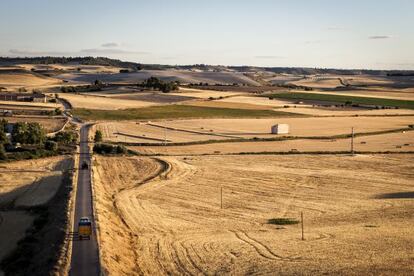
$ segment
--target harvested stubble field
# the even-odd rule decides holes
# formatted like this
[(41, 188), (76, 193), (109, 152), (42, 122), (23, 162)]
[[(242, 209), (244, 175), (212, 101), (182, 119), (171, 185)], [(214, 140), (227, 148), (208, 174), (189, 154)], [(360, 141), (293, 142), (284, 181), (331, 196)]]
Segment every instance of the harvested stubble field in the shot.
[(35, 88), (45, 86), (60, 84), (62, 82), (56, 79), (47, 77), (22, 70), (14, 69), (12, 70), (0, 70), (0, 86), (8, 89), (9, 90), (16, 90), (22, 87), (31, 88)]
[(138, 108), (152, 106), (158, 104), (153, 102), (135, 100), (123, 99), (109, 98), (102, 96), (98, 96), (79, 94), (63, 93), (59, 93), (59, 97), (64, 99), (68, 101), (75, 108), (95, 109), (100, 110), (114, 110), (130, 108)]
[(207, 90), (192, 88), (186, 88), (180, 87), (179, 92), (170, 92), (169, 94), (173, 95), (177, 95), (190, 97), (203, 99), (214, 98), (225, 97), (229, 97), (238, 95), (242, 95), (246, 94), (246, 92), (236, 91), (225, 91)]
[(287, 92), (285, 93), (270, 94), (266, 97), (281, 99), (285, 99), (297, 101), (304, 101), (320, 103), (326, 102), (327, 103), (345, 103), (349, 102), (353, 104), (375, 106), (382, 106), (403, 108), (410, 109), (414, 109), (414, 100), (397, 99), (383, 98), (360, 96), (338, 95), (337, 93), (324, 93), (320, 92), (316, 93), (306, 92)]
[(41, 110), (46, 109), (50, 109), (52, 110), (56, 108), (62, 108), (61, 104), (55, 103), (43, 103), (31, 102), (11, 101), (0, 101), (1, 109), (7, 109), (8, 107), (11, 109), (37, 109)]
[(168, 142), (166, 143), (175, 142), (187, 142), (213, 140), (219, 140), (232, 138), (232, 136), (217, 135), (213, 133), (194, 132), (190, 132), (168, 129), (167, 132), (164, 128), (164, 123), (139, 123), (128, 121), (122, 122), (110, 122), (100, 123), (95, 126), (95, 128), (102, 131), (103, 135), (104, 141), (116, 142), (139, 143), (153, 143)]
[(414, 91), (407, 89), (397, 89), (378, 87), (371, 87), (373, 88), (368, 88), (356, 90), (353, 89), (343, 90), (335, 92), (331, 91), (322, 93), (327, 94), (340, 95), (351, 96), (361, 96), (366, 97), (383, 98), (387, 99), (410, 100), (414, 100)]
[(0, 260), (3, 258), (16, 247), (18, 241), (24, 238), (26, 229), (32, 225), (34, 217), (25, 211), (15, 209), (38, 206), (46, 203), (55, 195), (62, 181), (62, 170), (70, 169), (72, 163), (67, 157), (61, 156), (59, 157), (46, 158), (37, 160), (23, 161), (19, 161), (0, 165)]
[[(213, 143), (176, 146), (131, 146), (130, 149), (140, 154), (157, 155), (191, 155), (214, 154), (228, 154), (251, 153), (286, 153), (296, 149), (299, 152), (339, 152), (350, 151), (351, 145), (351, 141), (348, 137), (347, 139), (304, 139), (277, 141), (234, 142)], [(362, 152), (414, 152), (414, 131), (409, 131), (404, 133), (402, 132), (364, 136), (354, 138), (354, 150)]]
[(348, 134), (351, 132), (351, 128), (354, 127), (356, 133), (360, 133), (391, 130), (396, 129), (407, 128), (414, 120), (413, 116), (399, 116), (397, 117), (323, 117), (301, 118), (271, 118), (249, 119), (236, 118), (234, 119), (199, 119), (177, 120), (170, 120), (158, 124), (178, 129), (218, 134), (219, 135), (230, 135), (248, 138), (257, 136), (260, 137), (277, 137), (277, 135), (270, 134), (271, 126), (275, 124), (282, 123), (290, 124), (290, 132), (287, 136), (315, 137)]
[[(147, 275), (168, 274), (325, 274), (412, 274), (414, 270), (414, 253), (412, 231), (414, 220), (412, 212), (413, 155), (399, 155), (317, 156), (301, 155), (297, 156), (230, 156), (165, 158), (161, 161), (149, 158), (97, 157), (94, 169), (94, 183), (97, 193), (97, 209), (101, 232), (101, 248), (104, 268), (112, 274), (143, 274)], [(301, 240), (300, 225), (289, 225), (278, 227), (267, 222), (274, 218), (299, 218), (300, 211), (305, 213), (305, 241)], [(169, 167), (164, 176), (153, 178), (164, 170), (164, 161)], [(220, 209), (220, 191), (223, 187), (223, 209)]]
[[(99, 123), (97, 126), (103, 133), (105, 140), (115, 142), (140, 143), (158, 143), (166, 141), (168, 143), (195, 142), (213, 140), (221, 140), (251, 138), (276, 138), (282, 136), (317, 137), (326, 137), (349, 134), (353, 126), (355, 133), (367, 133), (381, 131), (388, 131), (406, 128), (414, 122), (414, 117), (410, 116), (396, 116), (394, 117), (325, 117), (303, 118), (242, 119), (238, 118), (234, 119), (202, 119), (170, 120), (150, 122), (117, 121)], [(287, 123), (290, 127), (290, 133), (286, 135), (275, 135), (270, 132), (271, 126), (278, 123)]]
[[(314, 116), (338, 116), (367, 115), (371, 116), (380, 115), (414, 115), (414, 110), (410, 109), (368, 109), (349, 107), (320, 107), (309, 104), (302, 103), (300, 104), (294, 103), (298, 101), (292, 101), (277, 99), (276, 98), (271, 100), (264, 97), (242, 96), (236, 96), (215, 101), (212, 103), (228, 103), (236, 105), (242, 104), (243, 105), (257, 106), (263, 108), (269, 109), (276, 108), (284, 108), (282, 109), (277, 109), (286, 112), (290, 112)], [(334, 94), (338, 95), (343, 92), (333, 93), (329, 92), (329, 94)]]

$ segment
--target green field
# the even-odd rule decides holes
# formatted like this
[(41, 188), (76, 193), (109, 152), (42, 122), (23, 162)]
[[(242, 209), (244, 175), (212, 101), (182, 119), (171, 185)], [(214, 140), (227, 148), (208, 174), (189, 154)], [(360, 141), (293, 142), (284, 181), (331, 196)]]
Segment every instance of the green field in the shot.
[(161, 119), (197, 118), (253, 118), (276, 117), (304, 117), (304, 115), (278, 111), (268, 110), (237, 109), (227, 108), (203, 107), (179, 105), (166, 105), (162, 106), (157, 106), (135, 109), (111, 110), (100, 110), (79, 108), (72, 111), (74, 116), (84, 120), (138, 120)]
[(353, 104), (374, 106), (383, 107), (396, 107), (401, 108), (414, 109), (414, 101), (406, 100), (401, 100), (381, 98), (362, 97), (354, 96), (337, 95), (316, 93), (287, 92), (285, 93), (278, 93), (265, 96), (271, 98), (276, 98), (297, 100), (301, 100), (320, 101), (336, 103), (349, 103)]

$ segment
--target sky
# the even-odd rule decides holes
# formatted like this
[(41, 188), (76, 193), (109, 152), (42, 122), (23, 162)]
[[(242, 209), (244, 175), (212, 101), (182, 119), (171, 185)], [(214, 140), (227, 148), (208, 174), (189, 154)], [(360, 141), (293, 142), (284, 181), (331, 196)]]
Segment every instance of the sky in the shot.
[(414, 0), (288, 0), (103, 0), (25, 0), (0, 0), (0, 56), (103, 56), (129, 61), (154, 64), (173, 64), (251, 65), (256, 66), (368, 69), (414, 69)]

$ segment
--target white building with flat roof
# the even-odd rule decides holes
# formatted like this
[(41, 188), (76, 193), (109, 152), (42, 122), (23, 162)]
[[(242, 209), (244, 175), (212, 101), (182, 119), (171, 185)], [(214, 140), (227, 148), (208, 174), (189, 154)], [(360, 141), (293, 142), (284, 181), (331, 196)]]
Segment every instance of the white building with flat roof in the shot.
[(274, 134), (289, 134), (289, 125), (287, 124), (275, 124), (277, 125), (273, 125), (271, 129), (271, 133)]

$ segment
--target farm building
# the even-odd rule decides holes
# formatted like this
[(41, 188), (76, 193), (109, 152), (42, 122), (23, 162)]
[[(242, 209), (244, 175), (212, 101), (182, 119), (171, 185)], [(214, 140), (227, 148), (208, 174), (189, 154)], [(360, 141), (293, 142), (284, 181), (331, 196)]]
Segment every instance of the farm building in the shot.
[(274, 134), (288, 134), (289, 132), (289, 125), (287, 124), (275, 124), (277, 125), (273, 125), (271, 129), (271, 133)]
[(4, 93), (0, 93), (0, 100), (3, 101), (14, 101), (33, 102), (40, 102), (45, 103), (47, 99), (46, 100), (46, 95), (45, 95), (41, 93), (12, 93), (2, 92)]

